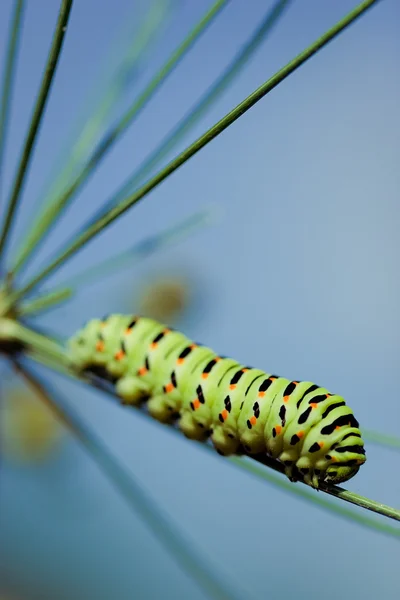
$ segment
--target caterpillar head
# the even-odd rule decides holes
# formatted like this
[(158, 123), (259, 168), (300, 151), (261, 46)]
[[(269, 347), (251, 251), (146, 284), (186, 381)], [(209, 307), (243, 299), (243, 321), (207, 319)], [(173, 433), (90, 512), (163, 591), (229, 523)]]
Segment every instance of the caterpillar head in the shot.
[(348, 480), (357, 474), (360, 467), (360, 463), (356, 460), (354, 460), (354, 464), (348, 464), (353, 461), (349, 461), (344, 465), (336, 464), (329, 466), (326, 471), (324, 477), (324, 483), (335, 485), (342, 483)]
[(331, 484), (340, 484), (352, 478), (358, 471), (360, 467), (366, 460), (365, 452), (362, 440), (358, 431), (355, 435), (348, 434), (337, 444), (335, 444), (334, 448), (330, 453), (332, 462), (326, 469), (324, 476), (324, 482)]

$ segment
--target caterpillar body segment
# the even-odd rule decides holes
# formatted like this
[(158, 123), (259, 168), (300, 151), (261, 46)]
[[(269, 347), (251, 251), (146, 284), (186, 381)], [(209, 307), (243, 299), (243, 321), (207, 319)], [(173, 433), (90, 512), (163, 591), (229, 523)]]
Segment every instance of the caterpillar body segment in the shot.
[(179, 418), (179, 427), (188, 438), (203, 441), (209, 437), (220, 454), (226, 455), (242, 452), (250, 455), (264, 453), (282, 462), (287, 476), (293, 481), (300, 480), (317, 489), (321, 483), (340, 483), (354, 476), (366, 459), (358, 423), (343, 398), (311, 382), (294, 381), (250, 367), (243, 366), (233, 359), (221, 357), (209, 348), (192, 342), (184, 335), (148, 318), (122, 315), (112, 315), (101, 320), (93, 319), (69, 341), (72, 364), (77, 371), (91, 370), (113, 382), (117, 393), (124, 403), (137, 404), (146, 400), (149, 412), (155, 419), (167, 423)]

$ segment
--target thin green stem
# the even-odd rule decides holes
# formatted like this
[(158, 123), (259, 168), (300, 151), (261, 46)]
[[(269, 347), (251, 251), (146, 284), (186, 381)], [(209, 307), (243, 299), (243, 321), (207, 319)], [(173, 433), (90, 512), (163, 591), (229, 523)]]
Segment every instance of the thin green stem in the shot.
[(74, 240), (79, 233), (84, 231), (144, 181), (161, 162), (179, 143), (218, 99), (242, 70), (282, 16), (292, 0), (278, 0), (267, 13), (255, 31), (226, 68), (223, 72), (191, 109), (165, 137), (153, 152), (143, 161), (139, 167), (110, 199), (106, 201), (90, 219), (79, 228), (78, 233), (74, 235)]
[(81, 291), (83, 287), (112, 275), (129, 264), (130, 268), (152, 254), (163, 250), (171, 244), (175, 243), (211, 221), (211, 211), (204, 211), (195, 214), (173, 226), (155, 235), (145, 239), (123, 252), (90, 267), (80, 272), (69, 279), (61, 286), (22, 304), (18, 308), (18, 315), (31, 315), (48, 310), (67, 300), (77, 293)]
[(68, 354), (62, 346), (55, 341), (46, 336), (36, 332), (32, 329), (26, 327), (20, 323), (12, 319), (4, 318), (0, 318), (0, 348), (7, 343), (18, 344), (21, 350), (26, 352), (32, 349), (44, 356), (48, 356), (61, 365), (64, 369), (70, 369), (71, 365), (71, 360)]
[(16, 64), (19, 47), (19, 42), (22, 24), (25, 2), (24, 0), (17, 0), (14, 6), (14, 10), (11, 22), (11, 33), (6, 56), (3, 81), (2, 86), (2, 93), (0, 107), (0, 201), (2, 194), (2, 177), (4, 153), (6, 144), (10, 106), (11, 101), (16, 68)]
[(18, 206), (25, 179), (27, 174), (35, 143), (48, 97), (62, 47), (73, 0), (62, 0), (52, 43), (48, 57), (39, 93), (37, 98), (32, 117), (13, 185), (11, 194), (6, 211), (5, 219), (0, 236), (0, 260), (12, 227), (12, 223)]
[[(77, 171), (92, 153), (92, 149), (108, 124), (110, 117), (127, 89), (139, 74), (145, 57), (149, 54), (153, 44), (157, 41), (163, 28), (172, 12), (172, 0), (152, 0), (143, 20), (138, 21), (134, 15), (128, 17), (128, 21), (134, 21), (137, 29), (129, 32), (129, 42), (122, 59), (101, 89), (94, 89), (91, 93), (92, 98), (88, 118), (78, 120), (78, 125), (70, 131), (74, 131), (73, 145), (63, 149), (62, 167), (58, 169), (58, 174), (41, 194), (42, 200), (41, 204), (42, 208), (35, 207), (35, 215), (39, 212), (47, 215), (52, 209), (54, 198), (62, 196), (65, 190), (70, 184)], [(42, 234), (47, 232), (48, 226), (41, 213), (33, 228), (25, 234), (17, 254), (15, 269), (8, 275), (13, 278), (17, 270), (24, 265), (35, 248), (36, 240), (41, 238)], [(103, 78), (105, 68), (102, 63), (102, 71)], [(34, 215), (30, 221), (35, 221)], [(137, 11), (137, 5), (133, 10)]]
[[(320, 490), (330, 495), (341, 499), (342, 500), (365, 509), (398, 521), (400, 521), (400, 510), (388, 506), (369, 499), (349, 491), (337, 486), (322, 484)], [(275, 460), (263, 455), (261, 456), (253, 456), (252, 459), (272, 469), (281, 473), (284, 473), (284, 465)]]
[(354, 9), (334, 26), (262, 85), (224, 117), (208, 130), (137, 191), (132, 194), (98, 220), (84, 232), (52, 262), (22, 288), (11, 295), (8, 300), (11, 306), (18, 300), (36, 287), (63, 263), (72, 256), (93, 238), (148, 194), (186, 162), (204, 147), (224, 131), (233, 123), (311, 57), (380, 0), (364, 0)]
[(384, 434), (376, 431), (370, 430), (363, 430), (363, 436), (365, 440), (375, 444), (380, 445), (384, 447), (393, 449), (400, 450), (400, 438), (395, 436), (391, 435)]
[[(70, 357), (63, 347), (48, 338), (9, 319), (0, 319), (0, 347), (3, 340), (7, 341), (18, 342), (23, 345), (23, 350), (26, 355), (68, 377), (80, 380), (105, 391), (115, 399), (119, 399), (107, 383), (89, 374), (78, 374), (73, 370)], [(400, 510), (398, 510), (335, 486), (323, 486), (320, 491), (338, 498), (391, 519), (400, 521)], [(283, 467), (278, 461), (262, 456), (255, 456), (250, 463), (260, 462), (264, 465), (278, 472), (282, 472)], [(257, 468), (248, 467), (248, 460), (231, 458), (234, 462), (243, 461), (243, 468), (255, 472)], [(294, 484), (287, 482), (288, 490), (294, 491), (303, 484)], [(373, 521), (374, 525), (369, 525), (375, 529), (388, 530), (384, 527), (382, 528)], [(393, 535), (400, 536), (400, 530), (392, 529)], [(362, 521), (356, 518), (355, 520)]]
[[(325, 510), (335, 513), (341, 517), (382, 533), (387, 534), (400, 540), (400, 528), (392, 526), (345, 507), (339, 503), (335, 503), (325, 498), (320, 494), (311, 491), (301, 485), (291, 483), (285, 478), (276, 475), (270, 471), (258, 465), (256, 461), (242, 457), (234, 456), (228, 458), (229, 461), (239, 468), (266, 481), (276, 487), (278, 487), (284, 491), (312, 503)], [(321, 491), (328, 493), (326, 489)], [(391, 507), (387, 507), (392, 511)]]
[(13, 275), (22, 267), (48, 235), (62, 213), (78, 192), (87, 181), (99, 164), (115, 143), (127, 129), (137, 118), (157, 91), (200, 37), (230, 0), (216, 0), (212, 7), (196, 25), (153, 78), (134, 103), (120, 119), (106, 134), (97, 145), (89, 158), (68, 187), (61, 195), (46, 206), (43, 212), (39, 214), (28, 237), (24, 247), (11, 271)]
[(82, 420), (79, 415), (60, 393), (41, 382), (40, 378), (18, 360), (14, 359), (14, 367), (32, 389), (37, 392), (39, 397), (72, 434), (82, 443), (88, 453), (118, 492), (123, 495), (134, 512), (143, 519), (153, 534), (188, 576), (211, 598), (218, 600), (232, 600), (244, 597), (240, 592), (229, 588), (214, 572), (213, 565), (196, 550), (196, 544), (181, 533), (178, 527), (145, 490), (140, 482), (136, 480), (132, 471), (126, 469), (103, 442)]
[(74, 296), (75, 292), (72, 288), (64, 287), (55, 289), (48, 293), (37, 297), (23, 303), (17, 308), (18, 315), (23, 316), (30, 316), (45, 312), (58, 307), (63, 303), (70, 299)]

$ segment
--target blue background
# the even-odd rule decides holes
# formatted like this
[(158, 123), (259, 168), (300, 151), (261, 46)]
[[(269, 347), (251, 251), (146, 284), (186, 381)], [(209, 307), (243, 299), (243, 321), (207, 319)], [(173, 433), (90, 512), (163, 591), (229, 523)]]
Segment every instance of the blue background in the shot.
[[(150, 272), (189, 269), (203, 299), (193, 318), (184, 324), (186, 334), (237, 360), (294, 378), (313, 380), (345, 396), (363, 427), (399, 434), (399, 209), (400, 83), (398, 66), (400, 6), (396, 0), (384, 0), (295, 73), (58, 272), (50, 283), (56, 282), (203, 207), (214, 203), (222, 209), (216, 224), (130, 270), (82, 291), (75, 300), (37, 322), (67, 336), (94, 315), (129, 310), (133, 291)], [(210, 558), (218, 572), (250, 591), (246, 597), (327, 599), (363, 597), (390, 600), (400, 597), (397, 541), (324, 512), (251, 477), (162, 426), (110, 403), (105, 396), (51, 375), (53, 381), (175, 521)], [(3, 587), (17, 590), (23, 598), (57, 599), (200, 598), (204, 595), (180, 570), (75, 441), (71, 441), (39, 468), (0, 466), (0, 558)], [(233, 2), (212, 25), (91, 180), (30, 266), (32, 274), (94, 209), (115, 190), (215, 78), (261, 20), (270, 1)], [(39, 139), (11, 249), (12, 257), (54, 169), (54, 160), (76, 129), (76, 118), (120, 31), (137, 12), (128, 0), (100, 3), (87, 0), (75, 3), (61, 61)], [(238, 79), (180, 147), (187, 145), (353, 7), (354, 0), (304, 0), (293, 5)], [(10, 184), (58, 11), (56, 1), (28, 2), (14, 98), (6, 165), (6, 182)], [(395, 453), (367, 444), (368, 461), (348, 488), (393, 506), (399, 506), (398, 458)], [(212, 2), (181, 2), (141, 75), (141, 87)], [(12, 2), (5, 0), (0, 5), (0, 51), (3, 56)]]

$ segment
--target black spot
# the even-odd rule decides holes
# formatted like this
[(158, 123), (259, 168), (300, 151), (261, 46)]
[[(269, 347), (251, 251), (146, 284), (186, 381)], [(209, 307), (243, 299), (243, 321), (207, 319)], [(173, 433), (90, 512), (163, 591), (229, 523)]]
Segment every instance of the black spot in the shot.
[(146, 355), (145, 362), (145, 368), (148, 370), (150, 370), (150, 366), (148, 357)]
[(365, 449), (360, 445), (349, 445), (351, 446), (347, 446), (337, 447), (336, 451), (339, 453), (349, 452), (353, 452), (357, 454), (361, 454), (365, 455)]
[(199, 400), (201, 404), (203, 404), (205, 403), (205, 399), (203, 393), (203, 391), (201, 385), (199, 385), (196, 390), (197, 395)]
[(329, 413), (335, 409), (346, 404), (345, 403), (344, 401), (339, 401), (341, 402), (338, 402), (329, 406), (322, 415), (322, 419), (326, 418)]
[(272, 434), (275, 439), (276, 436), (276, 431), (275, 426), (272, 431)]
[(321, 394), (317, 396), (315, 396), (309, 400), (309, 404), (321, 403), (327, 399), (327, 395), (325, 394)]
[(294, 434), (291, 439), (290, 444), (294, 446), (295, 445), (300, 441), (300, 438), (295, 434)]
[(192, 350), (191, 346), (187, 346), (180, 354), (178, 357), (179, 359), (183, 359), (187, 357), (185, 356), (188, 356)]
[(198, 425), (200, 428), (204, 429), (205, 428), (204, 424), (203, 424), (199, 422)]
[(221, 413), (219, 415), (219, 419), (221, 423), (224, 423), (224, 419)]
[(236, 385), (242, 376), (243, 376), (244, 372), (241, 368), (240, 370), (235, 373), (230, 382), (230, 385)]
[(240, 410), (242, 410), (244, 404), (244, 400), (240, 405)]
[(258, 418), (259, 418), (260, 414), (259, 402), (255, 402), (253, 406), (253, 412), (255, 417)]
[(171, 374), (171, 382), (176, 389), (177, 385), (176, 374), (174, 370)]
[(271, 375), (271, 376), (263, 381), (259, 388), (259, 392), (266, 392), (268, 389), (272, 384), (274, 380), (273, 378), (277, 378), (277, 376), (273, 375)]
[(319, 388), (320, 386), (313, 384), (303, 393), (302, 397), (298, 400), (297, 404), (297, 408), (299, 408), (300, 405), (305, 397), (310, 393), (311, 393)]
[(228, 432), (227, 436), (232, 439), (234, 439), (235, 436), (233, 434), (229, 433)]
[(225, 455), (220, 449), (217, 449), (217, 453), (222, 456), (226, 456)]
[(203, 373), (207, 374), (208, 373), (212, 370), (213, 366), (217, 363), (217, 360), (213, 359), (204, 367)]
[(318, 452), (320, 449), (320, 447), (318, 443), (316, 442), (309, 448), (309, 452), (312, 453)]
[(131, 319), (133, 320), (128, 324), (127, 329), (132, 329), (135, 325), (136, 324), (138, 319), (137, 318), (133, 318), (135, 319)]
[(279, 412), (279, 416), (282, 422), (283, 427), (285, 425), (286, 407), (283, 405), (282, 405)]
[(163, 331), (161, 332), (154, 338), (152, 343), (157, 343), (165, 336), (165, 332)]
[(310, 405), (300, 416), (298, 419), (298, 424), (302, 424), (306, 422), (312, 410), (312, 408)]
[(283, 396), (288, 396), (293, 392), (296, 387), (297, 383), (293, 382), (292, 382), (288, 384), (283, 393)]
[(252, 429), (252, 425), (250, 421), (251, 420), (247, 420), (247, 427), (250, 429)]
[(231, 402), (229, 394), (224, 400), (224, 404), (227, 411), (230, 412), (231, 412), (231, 407), (232, 409)]
[(348, 438), (351, 437), (356, 437), (361, 438), (361, 435), (359, 433), (355, 433), (349, 432), (351, 433), (348, 433), (343, 437), (341, 441), (343, 441)]
[(359, 424), (351, 412), (349, 414), (341, 416), (334, 420), (331, 424), (326, 426), (321, 430), (321, 434), (326, 435), (330, 435), (334, 431), (336, 427), (340, 427), (349, 424), (350, 427), (358, 428)]
[(126, 345), (124, 341), (125, 340), (122, 340), (120, 346), (123, 353), (126, 354), (127, 352)]
[(190, 402), (190, 406), (193, 411), (195, 410), (194, 403), (192, 402)]

